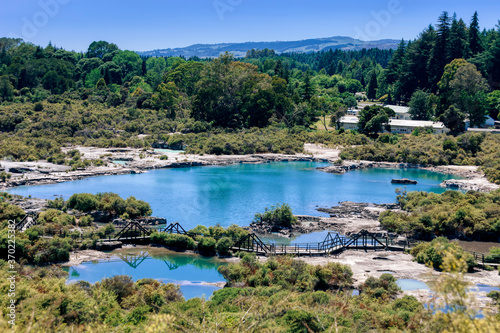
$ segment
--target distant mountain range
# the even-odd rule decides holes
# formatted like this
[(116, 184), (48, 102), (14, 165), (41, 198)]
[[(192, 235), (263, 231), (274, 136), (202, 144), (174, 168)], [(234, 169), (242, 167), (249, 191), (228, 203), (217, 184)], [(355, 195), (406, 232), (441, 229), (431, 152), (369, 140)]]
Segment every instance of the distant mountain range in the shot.
[(349, 37), (335, 36), (337, 37), (310, 39), (298, 41), (255, 42), (237, 43), (209, 44), (196, 44), (191, 46), (180, 48), (159, 49), (150, 51), (140, 52), (136, 53), (146, 56), (183, 56), (187, 58), (194, 56), (202, 58), (217, 57), (222, 53), (227, 51), (234, 54), (237, 57), (244, 57), (247, 51), (253, 49), (273, 49), (277, 54), (289, 52), (306, 53), (332, 49), (351, 50), (360, 50), (364, 48), (396, 49), (400, 41), (387, 39), (375, 41), (363, 41)]

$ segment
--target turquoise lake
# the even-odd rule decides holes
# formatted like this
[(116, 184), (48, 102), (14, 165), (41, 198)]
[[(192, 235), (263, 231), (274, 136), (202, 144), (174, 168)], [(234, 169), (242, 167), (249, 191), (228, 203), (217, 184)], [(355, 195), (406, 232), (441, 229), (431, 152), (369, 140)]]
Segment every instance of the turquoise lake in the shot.
[[(222, 167), (198, 167), (156, 170), (142, 174), (96, 177), (75, 181), (48, 185), (26, 186), (11, 189), (9, 193), (48, 199), (62, 195), (66, 200), (74, 193), (116, 192), (123, 197), (134, 196), (151, 204), (154, 216), (167, 218), (168, 222), (180, 222), (186, 230), (199, 225), (214, 225), (218, 223), (226, 227), (231, 224), (248, 225), (256, 212), (263, 212), (265, 208), (277, 203), (288, 203), (297, 215), (323, 215), (315, 209), (319, 207), (331, 207), (342, 201), (382, 203), (394, 203), (396, 198), (395, 189), (403, 186), (390, 184), (393, 178), (408, 178), (419, 181), (417, 185), (407, 185), (407, 191), (424, 191), (441, 193), (446, 191), (438, 185), (444, 180), (453, 178), (453, 176), (414, 169), (371, 169), (351, 171), (342, 175), (329, 174), (315, 169), (330, 164), (306, 162), (283, 162), (260, 164), (239, 164)], [(205, 283), (224, 282), (224, 278), (217, 272), (217, 267), (226, 263), (216, 258), (206, 258), (192, 254), (176, 253), (163, 249), (133, 249), (113, 250), (111, 259), (88, 262), (69, 268), (68, 283), (82, 280), (93, 283), (115, 275), (130, 275), (134, 280), (153, 278), (165, 282), (178, 284), (185, 298), (210, 297), (219, 287)], [(329, 231), (323, 231), (290, 238), (265, 237), (265, 241), (284, 244), (322, 241)]]
[(325, 215), (315, 210), (319, 207), (331, 207), (342, 201), (385, 203), (394, 203), (396, 198), (395, 189), (403, 186), (390, 184), (393, 178), (408, 178), (419, 181), (417, 185), (407, 185), (408, 191), (424, 191), (440, 193), (446, 191), (438, 185), (444, 180), (453, 178), (453, 176), (415, 169), (370, 169), (351, 171), (342, 175), (330, 174), (315, 169), (330, 164), (310, 162), (281, 162), (261, 164), (239, 164), (221, 167), (197, 167), (155, 170), (142, 174), (94, 177), (81, 180), (47, 185), (17, 187), (9, 191), (10, 193), (49, 199), (62, 195), (66, 200), (74, 193), (116, 192), (123, 197), (134, 196), (151, 204), (154, 216), (167, 218), (168, 222), (179, 222), (186, 230), (199, 225), (214, 225), (218, 223), (225, 227), (231, 224), (248, 225), (257, 212), (263, 212), (265, 208), (278, 203), (288, 203), (297, 215)]

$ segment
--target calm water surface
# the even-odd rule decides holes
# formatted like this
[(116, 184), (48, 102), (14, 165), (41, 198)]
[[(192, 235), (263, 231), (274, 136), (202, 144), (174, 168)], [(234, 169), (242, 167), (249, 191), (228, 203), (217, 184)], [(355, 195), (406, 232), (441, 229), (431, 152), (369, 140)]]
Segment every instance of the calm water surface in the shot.
[(61, 195), (66, 199), (75, 193), (115, 192), (123, 197), (134, 196), (151, 204), (154, 216), (165, 217), (170, 222), (178, 221), (186, 228), (192, 228), (198, 225), (213, 225), (220, 223), (223, 227), (232, 224), (247, 225), (251, 222), (255, 213), (277, 203), (288, 203), (296, 214), (321, 215), (315, 208), (337, 205), (341, 201), (384, 203), (391, 203), (395, 201), (395, 189), (401, 186), (391, 184), (391, 179), (407, 177), (418, 181), (418, 185), (408, 185), (407, 190), (440, 192), (445, 190), (438, 185), (444, 180), (454, 176), (413, 169), (370, 169), (353, 171), (340, 175), (330, 174), (316, 170), (317, 167), (327, 166), (327, 163), (302, 162), (282, 162), (253, 165), (248, 163), (222, 167), (199, 167), (155, 170), (144, 174), (94, 177), (76, 181), (47, 185), (17, 187), (8, 192), (15, 194), (51, 199), (56, 195)]
[(227, 263), (214, 257), (208, 258), (193, 254), (186, 254), (173, 252), (163, 249), (121, 249), (110, 252), (114, 255), (108, 259), (82, 263), (69, 269), (69, 283), (81, 280), (93, 283), (117, 275), (125, 275), (130, 276), (136, 281), (143, 278), (152, 278), (167, 283), (179, 284), (185, 299), (205, 296), (210, 297), (214, 291), (221, 288), (210, 285), (204, 285), (203, 282), (225, 282), (223, 276), (217, 272), (217, 268)]

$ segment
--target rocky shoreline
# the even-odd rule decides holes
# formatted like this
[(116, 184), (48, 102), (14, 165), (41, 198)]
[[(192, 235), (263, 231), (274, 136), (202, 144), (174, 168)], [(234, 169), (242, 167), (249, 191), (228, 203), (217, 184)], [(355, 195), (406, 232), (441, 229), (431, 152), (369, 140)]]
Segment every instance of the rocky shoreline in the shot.
[[(491, 191), (500, 188), (499, 186), (488, 182), (483, 173), (476, 166), (443, 166), (433, 167), (401, 163), (361, 161), (343, 161), (338, 165), (340, 150), (327, 148), (311, 144), (305, 144), (306, 154), (289, 155), (281, 154), (223, 155), (190, 155), (172, 151), (164, 152), (151, 150), (146, 152), (135, 148), (111, 149), (88, 147), (72, 147), (71, 149), (79, 149), (84, 159), (95, 159), (105, 156), (107, 166), (95, 167), (72, 171), (66, 166), (57, 165), (43, 161), (35, 162), (18, 162), (0, 161), (1, 168), (13, 172), (10, 181), (0, 184), (0, 190), (25, 185), (43, 185), (83, 179), (88, 177), (142, 173), (151, 170), (166, 168), (178, 168), (198, 166), (225, 166), (237, 164), (255, 164), (292, 161), (325, 162), (333, 163), (333, 165), (317, 169), (325, 172), (340, 174), (353, 170), (371, 168), (415, 168), (455, 175), (466, 179), (458, 180), (450, 180), (442, 183), (441, 186), (466, 190)], [(167, 155), (167, 161), (159, 158)]]
[(332, 163), (333, 165), (317, 169), (329, 173), (341, 174), (352, 170), (372, 168), (410, 168), (426, 170), (455, 175), (466, 179), (458, 180), (450, 180), (442, 183), (441, 186), (466, 190), (491, 191), (500, 188), (500, 186), (488, 182), (483, 173), (476, 166), (444, 166), (432, 167), (402, 163), (359, 161), (339, 161), (340, 150), (327, 148), (311, 144), (305, 144), (306, 153), (293, 155), (277, 154), (227, 155), (192, 155), (171, 151), (166, 152), (155, 150), (144, 151), (140, 149), (128, 148), (119, 149), (115, 148), (74, 147), (65, 150), (79, 149), (83, 159), (104, 159), (107, 166), (95, 167), (90, 167), (84, 170), (71, 171), (69, 167), (49, 163), (45, 161), (31, 162), (20, 162), (0, 161), (0, 168), (12, 173), (12, 177), (7, 183), (0, 183), (0, 190), (25, 185), (40, 185), (79, 180), (90, 177), (130, 174), (137, 174), (157, 169), (168, 168), (180, 168), (198, 166), (225, 166), (237, 164), (256, 164), (293, 161), (322, 162)]
[[(124, 149), (117, 153), (110, 153), (116, 149), (109, 150), (93, 148), (82, 148), (85, 158), (91, 158), (96, 156), (85, 156), (87, 151), (94, 149), (99, 151), (91, 155), (113, 155), (106, 158), (107, 165), (99, 167), (90, 167), (84, 170), (76, 170), (72, 171), (67, 167), (53, 164), (45, 161), (33, 162), (20, 162), (0, 161), (0, 169), (11, 173), (12, 177), (8, 182), (0, 183), (0, 191), (19, 186), (51, 184), (79, 180), (90, 177), (130, 174), (138, 174), (153, 170), (167, 168), (180, 168), (200, 166), (225, 166), (237, 164), (258, 164), (276, 162), (298, 161), (317, 162), (328, 162), (328, 158), (316, 157), (304, 154), (296, 155), (272, 154), (265, 154), (217, 156), (184, 155), (174, 153), (158, 154), (151, 153), (148, 158), (140, 159), (139, 149)], [(160, 156), (169, 156), (169, 160), (160, 160)], [(113, 161), (119, 161), (127, 164), (118, 164)]]
[(341, 202), (339, 206), (335, 206), (328, 208), (323, 207), (317, 208), (317, 211), (328, 214), (330, 217), (312, 216), (301, 215), (297, 217), (299, 222), (290, 228), (278, 227), (264, 223), (256, 222), (250, 224), (246, 229), (260, 235), (268, 235), (272, 234), (284, 237), (290, 237), (297, 235), (328, 230), (337, 232), (343, 235), (349, 235), (357, 233), (363, 230), (367, 230), (378, 235), (383, 236), (387, 235), (396, 238), (397, 234), (389, 234), (381, 228), (378, 220), (380, 213), (386, 210), (399, 211), (399, 206), (395, 204), (377, 204), (365, 203)]
[(457, 176), (465, 179), (456, 180), (458, 179), (445, 180), (439, 185), (446, 188), (458, 189), (467, 191), (470, 190), (486, 192), (493, 191), (500, 188), (500, 186), (489, 182), (482, 171), (476, 166), (428, 166), (405, 163), (387, 162), (357, 161), (342, 161), (342, 163), (330, 166), (318, 168), (316, 169), (329, 173), (338, 174), (342, 174), (352, 170), (356, 170), (374, 168), (385, 168), (392, 169), (396, 168), (407, 169), (419, 169), (447, 174)]

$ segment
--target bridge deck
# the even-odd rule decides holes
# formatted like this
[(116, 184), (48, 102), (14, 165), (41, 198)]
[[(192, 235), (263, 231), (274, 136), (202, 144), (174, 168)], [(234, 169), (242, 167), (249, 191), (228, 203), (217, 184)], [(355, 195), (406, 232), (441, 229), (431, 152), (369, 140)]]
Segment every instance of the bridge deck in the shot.
[[(335, 254), (345, 250), (380, 251), (404, 251), (411, 248), (418, 243), (408, 241), (402, 245), (387, 237), (380, 237), (363, 229), (362, 231), (349, 237), (342, 237), (335, 233), (328, 233), (323, 242), (286, 245), (264, 243), (256, 234), (251, 233), (241, 239), (230, 248), (233, 252), (241, 251), (254, 253), (260, 255), (269, 255), (316, 256)], [(112, 238), (105, 238), (100, 240), (101, 243), (111, 242), (132, 243), (143, 243), (151, 241), (151, 231), (133, 220)], [(188, 232), (178, 223), (174, 223), (159, 231), (171, 234), (182, 234), (193, 238), (205, 235)], [(36, 217), (27, 216), (15, 227), (23, 231), (36, 224)], [(475, 260), (479, 265), (499, 266), (500, 264), (496, 263), (488, 263), (485, 259), (487, 255), (472, 252)], [(134, 236), (130, 236), (131, 232)]]

